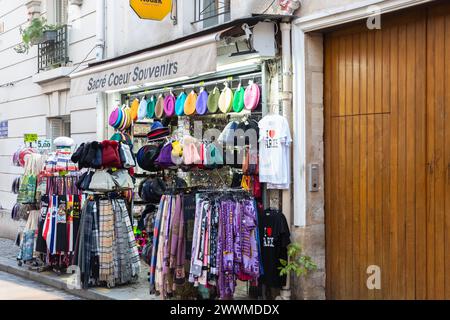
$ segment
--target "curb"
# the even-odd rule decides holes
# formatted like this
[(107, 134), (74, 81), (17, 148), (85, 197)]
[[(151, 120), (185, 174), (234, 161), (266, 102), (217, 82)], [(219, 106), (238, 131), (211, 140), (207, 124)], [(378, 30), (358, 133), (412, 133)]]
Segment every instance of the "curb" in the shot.
[(44, 273), (40, 273), (26, 269), (25, 267), (19, 267), (16, 261), (11, 259), (0, 257), (0, 271), (8, 273), (27, 279), (38, 282), (43, 284), (79, 297), (88, 300), (116, 300), (110, 297), (93, 291), (89, 289), (88, 290), (70, 289), (67, 286), (66, 282), (62, 279), (58, 279), (54, 277), (48, 275)]

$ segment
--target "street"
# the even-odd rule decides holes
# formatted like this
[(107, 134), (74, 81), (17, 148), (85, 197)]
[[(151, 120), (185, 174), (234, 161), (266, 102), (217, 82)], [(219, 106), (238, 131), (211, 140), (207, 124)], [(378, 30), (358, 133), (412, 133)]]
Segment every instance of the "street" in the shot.
[(4, 272), (0, 272), (0, 300), (81, 300), (77, 297), (45, 285), (10, 274)]

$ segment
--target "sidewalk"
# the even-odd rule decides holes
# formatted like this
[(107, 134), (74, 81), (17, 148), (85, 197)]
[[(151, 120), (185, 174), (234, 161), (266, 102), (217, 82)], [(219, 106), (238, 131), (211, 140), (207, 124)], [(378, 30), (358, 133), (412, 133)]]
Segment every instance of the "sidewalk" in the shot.
[(159, 298), (153, 295), (149, 295), (147, 277), (148, 267), (143, 264), (140, 279), (138, 283), (109, 289), (105, 288), (93, 288), (86, 290), (69, 289), (68, 284), (70, 281), (70, 275), (58, 275), (53, 272), (44, 272), (40, 273), (29, 269), (27, 265), (19, 267), (16, 259), (19, 249), (12, 240), (4, 239), (0, 239), (0, 271), (7, 272), (28, 279), (33, 280), (80, 297), (89, 300), (159, 300)]

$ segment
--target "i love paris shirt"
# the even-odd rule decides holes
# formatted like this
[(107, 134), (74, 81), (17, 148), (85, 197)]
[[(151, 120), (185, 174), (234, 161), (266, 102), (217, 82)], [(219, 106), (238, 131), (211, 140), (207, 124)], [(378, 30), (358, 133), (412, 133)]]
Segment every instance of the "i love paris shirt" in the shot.
[(279, 189), (284, 189), (289, 187), (290, 179), (290, 163), (289, 159), (290, 151), (290, 145), (292, 141), (288, 122), (286, 118), (280, 115), (266, 115), (259, 123), (260, 135), (259, 168), (260, 182), (264, 183), (268, 183)]

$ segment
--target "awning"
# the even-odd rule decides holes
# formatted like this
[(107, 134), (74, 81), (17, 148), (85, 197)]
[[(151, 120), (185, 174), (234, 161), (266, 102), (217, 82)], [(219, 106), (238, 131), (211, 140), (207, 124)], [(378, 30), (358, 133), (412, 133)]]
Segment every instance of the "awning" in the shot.
[(260, 21), (285, 19), (287, 16), (258, 15), (253, 17), (240, 19), (176, 40), (143, 50), (107, 60), (91, 63), (88, 68), (71, 75), (71, 95), (75, 96), (125, 89), (136, 86), (150, 84), (173, 79), (198, 76), (200, 74), (215, 72), (217, 67), (217, 42), (221, 40), (222, 36), (229, 33), (243, 32), (240, 27), (242, 23), (255, 24)]
[(216, 71), (217, 63), (217, 51), (216, 42), (220, 40), (220, 33), (216, 33), (189, 40), (156, 50), (143, 53), (122, 59), (90, 67), (83, 70), (72, 75), (71, 88), (71, 95), (75, 96), (128, 88), (133, 86), (166, 80), (184, 77), (190, 77), (198, 74)]

